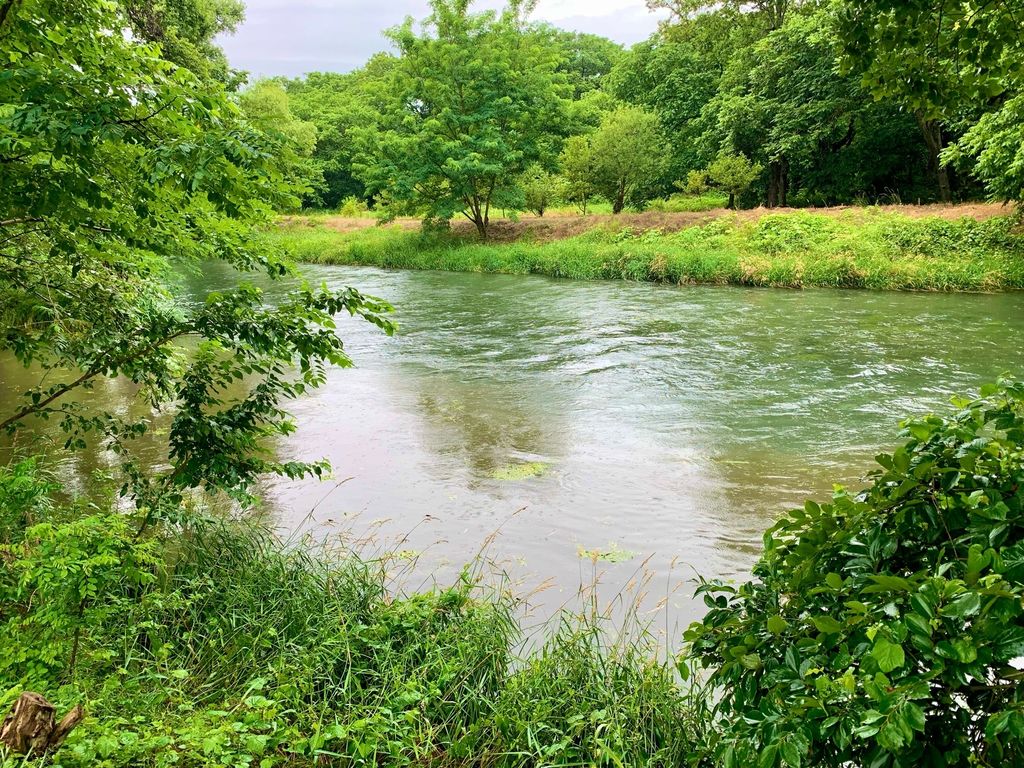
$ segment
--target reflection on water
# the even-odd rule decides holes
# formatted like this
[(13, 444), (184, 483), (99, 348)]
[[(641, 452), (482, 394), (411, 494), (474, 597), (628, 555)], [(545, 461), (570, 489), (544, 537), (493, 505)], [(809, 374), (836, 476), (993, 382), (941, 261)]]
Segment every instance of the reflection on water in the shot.
[[(907, 415), (947, 408), (948, 397), (1006, 372), (1024, 376), (1024, 295), (906, 294), (819, 290), (793, 291), (557, 281), (544, 278), (380, 271), (371, 269), (307, 267), (307, 277), (336, 287), (350, 284), (395, 303), (401, 331), (391, 340), (351, 319), (339, 324), (357, 369), (331, 372), (326, 386), (293, 405), (300, 430), (279, 449), (291, 458), (330, 458), (336, 478), (328, 483), (273, 481), (268, 491), (274, 512), (284, 530), (375, 530), (423, 553), (421, 564), (434, 573), (451, 574), (500, 526), (490, 553), (530, 584), (552, 577), (557, 586), (539, 598), (548, 607), (569, 599), (591, 564), (580, 560), (577, 550), (615, 547), (638, 554), (631, 562), (606, 565), (606, 590), (610, 594), (629, 580), (643, 560), (663, 585), (671, 573), (739, 577), (758, 552), (761, 533), (782, 509), (830, 491), (833, 482), (859, 483), (875, 453), (894, 442), (896, 422)], [(232, 272), (213, 267), (186, 286), (195, 297), (235, 282)], [(504, 468), (524, 462), (542, 462), (547, 471), (521, 480), (496, 479)], [(1, 400), (28, 383), (0, 364)], [(683, 590), (673, 598), (675, 616), (685, 622), (699, 611)], [(90, 395), (106, 402), (124, 402), (113, 384)]]

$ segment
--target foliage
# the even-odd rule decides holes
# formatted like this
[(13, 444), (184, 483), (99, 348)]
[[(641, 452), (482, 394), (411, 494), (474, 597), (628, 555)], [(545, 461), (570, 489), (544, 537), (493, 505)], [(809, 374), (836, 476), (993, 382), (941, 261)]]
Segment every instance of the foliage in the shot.
[(709, 180), (707, 170), (692, 170), (688, 172), (685, 182), (677, 182), (677, 185), (687, 193), (693, 195), (703, 195), (709, 188)]
[(557, 196), (558, 187), (556, 178), (551, 174), (538, 165), (534, 165), (526, 170), (520, 180), (520, 186), (522, 190), (526, 210), (533, 212), (540, 216), (554, 203)]
[(613, 214), (621, 212), (627, 201), (640, 204), (649, 198), (653, 180), (658, 180), (665, 169), (667, 154), (667, 142), (656, 116), (636, 107), (620, 107), (606, 115), (590, 139), (592, 158), (591, 180), (594, 188), (612, 203)]
[(161, 57), (189, 70), (202, 79), (213, 79), (231, 86), (237, 85), (241, 74), (230, 70), (225, 54), (214, 41), (217, 36), (235, 31), (244, 18), (244, 3), (240, 0), (118, 0), (133, 34), (143, 41), (160, 44)]
[[(522, 643), (515, 617), (520, 607), (507, 588), (487, 589), (468, 569), (449, 587), (433, 587), (411, 595), (396, 593), (386, 574), (393, 563), (281, 544), (250, 521), (232, 523), (193, 516), (183, 525), (157, 524), (143, 540), (137, 540), (122, 514), (93, 511), (65, 511), (65, 522), (40, 524), (24, 532), (23, 543), (0, 551), (16, 580), (0, 579), (0, 636), (6, 651), (0, 663), (0, 706), (7, 691), (29, 684), (51, 692), (58, 703), (84, 701), (90, 714), (55, 758), (60, 766), (207, 765), (307, 765), (331, 759), (355, 766), (422, 764), (424, 759), (514, 766), (536, 762), (568, 766), (583, 753), (633, 764), (665, 765), (668, 757), (693, 752), (698, 719), (687, 694), (676, 685), (671, 667), (652, 658), (652, 641), (643, 633), (612, 643), (602, 617), (565, 615), (560, 631), (545, 642), (542, 652), (516, 658), (512, 650)], [(570, 712), (562, 708), (569, 689), (577, 694)]]
[(606, 78), (623, 53), (622, 46), (606, 38), (592, 34), (568, 31), (547, 25), (537, 25), (536, 32), (543, 37), (543, 44), (558, 49), (560, 61), (555, 71), (563, 74), (572, 89), (571, 99), (576, 102), (593, 91), (603, 89)]
[(286, 167), (297, 193), (305, 193), (315, 178), (315, 169), (309, 161), (317, 142), (316, 126), (312, 123), (298, 119), (290, 110), (288, 93), (277, 82), (261, 80), (242, 91), (238, 97), (240, 107), (247, 120), (263, 133), (279, 139), (290, 151), (286, 156), (289, 162)]
[(275, 82), (267, 80), (261, 80), (247, 88), (239, 94), (239, 103), (243, 113), (249, 121), (263, 132), (283, 135), (292, 145), (300, 156), (307, 157), (311, 154), (316, 143), (316, 127), (312, 123), (297, 119), (290, 109), (288, 95), (284, 88)]
[(459, 0), (433, 0), (432, 13), (421, 33), (414, 31), (412, 20), (388, 33), (400, 52), (389, 87), (390, 105), (379, 130), (365, 130), (358, 168), (370, 194), (386, 195), (389, 204), (425, 214), (425, 218), (446, 221), (460, 213), (474, 223), (481, 238), (486, 238), (492, 206), (530, 163), (553, 154), (561, 107), (555, 72), (558, 57), (525, 31), (524, 6), (513, 2), (500, 16), (492, 12), (469, 13), (469, 3)]
[[(302, 289), (269, 308), (258, 290), (244, 283), (195, 306), (182, 306), (170, 293), (171, 274), (207, 258), (280, 277), (288, 268), (256, 228), (270, 221), (274, 209), (295, 204), (289, 174), (292, 144), (247, 122), (219, 85), (208, 83), (158, 57), (157, 48), (108, 31), (126, 25), (117, 7), (103, 1), (21, 0), (6, 6), (0, 34), (11, 61), (0, 83), (0, 151), (5, 175), (0, 194), (0, 314), (4, 329), (0, 349), (47, 372), (13, 413), (0, 415), (0, 430), (18, 430), (31, 418), (57, 419), (71, 450), (95, 439), (120, 456), (121, 493), (133, 500), (143, 525), (163, 515), (177, 515), (181, 499), (192, 489), (223, 490), (245, 501), (257, 476), (270, 471), (294, 476), (325, 471), (322, 463), (278, 462), (269, 451), (268, 439), (293, 429), (279, 403), (321, 383), (327, 366), (351, 364), (334, 329), (333, 315), (347, 311), (388, 329), (387, 306), (351, 290)], [(144, 473), (133, 459), (132, 442), (151, 427), (149, 415), (91, 411), (78, 395), (101, 377), (123, 376), (138, 387), (138, 399), (156, 410), (174, 404), (168, 447), (170, 469)], [(194, 353), (186, 356), (176, 344), (187, 340)]]
[(979, 111), (983, 113), (999, 108), (999, 98), (1017, 91), (1024, 75), (1019, 15), (1024, 8), (1019, 0), (995, 3), (969, 2), (949, 6), (940, 0), (869, 0), (865, 2), (839, 2), (836, 27), (843, 45), (843, 66), (862, 75), (863, 82), (877, 97), (891, 100), (917, 117), (943, 201), (951, 200), (953, 183), (941, 154), (950, 139), (951, 129), (959, 122), (975, 123)]
[(561, 185), (559, 197), (578, 206), (581, 213), (586, 216), (588, 203), (597, 192), (593, 177), (593, 170), (596, 160), (590, 139), (586, 136), (573, 136), (565, 141), (559, 159)]
[(736, 197), (744, 193), (760, 175), (763, 169), (760, 165), (752, 163), (742, 154), (722, 154), (707, 168), (707, 177), (710, 183), (728, 193), (727, 208), (735, 208)]
[(1015, 201), (1019, 204), (1024, 203), (1024, 94), (1018, 94), (1005, 102), (999, 110), (986, 114), (962, 136), (958, 144), (948, 150), (948, 156), (955, 161), (963, 161), (966, 157), (974, 160), (973, 169), (975, 174), (984, 181), (991, 197), (1004, 202)]
[(341, 205), (338, 210), (338, 215), (350, 218), (362, 218), (369, 215), (369, 210), (366, 204), (358, 198), (354, 196), (348, 196), (343, 200)]
[(791, 194), (813, 194), (825, 204), (861, 196), (872, 199), (901, 175), (900, 187), (912, 189), (925, 170), (921, 152), (914, 147), (920, 143), (920, 133), (913, 120), (873, 101), (854, 75), (839, 73), (834, 54), (837, 44), (829, 15), (813, 7), (788, 14), (785, 23), (730, 60), (716, 95), (705, 109), (704, 120), (709, 123), (705, 141), (713, 147), (715, 136), (722, 151), (743, 153), (766, 169), (764, 184), (757, 197), (769, 207), (788, 205)]
[(846, 67), (862, 73), (864, 81), (877, 96), (896, 99), (927, 119), (950, 118), (966, 104), (983, 103), (1005, 92), (1024, 77), (1024, 61), (1021, 57), (1020, 13), (1023, 8), (1019, 0), (991, 3), (973, 1), (950, 5), (938, 0), (859, 0), (838, 4), (837, 11)]
[(311, 161), (314, 172), (311, 181), (313, 189), (304, 195), (303, 202), (305, 206), (335, 209), (348, 196), (366, 199), (366, 191), (362, 182), (354, 173), (352, 166), (357, 154), (357, 135), (360, 129), (376, 125), (379, 115), (386, 110), (388, 81), (396, 60), (388, 54), (377, 54), (361, 69), (348, 73), (311, 73), (304, 78), (284, 81), (283, 86), (288, 93), (290, 110), (298, 117), (315, 125), (317, 138)]
[(734, 588), (714, 581), (703, 584), (709, 614), (686, 633), (693, 654), (713, 670), (710, 682), (723, 692), (717, 708), (723, 730), (717, 752), (723, 765), (928, 766), (1017, 764), (1024, 755), (1024, 707), (1017, 682), (1021, 673), (1012, 663), (1024, 654), (1024, 575), (1021, 483), (1024, 476), (1024, 385), (1007, 383), (985, 389), (978, 400), (958, 399), (959, 412), (947, 419), (935, 416), (904, 422), (905, 445), (880, 457), (871, 487), (856, 495), (839, 487), (830, 504), (809, 503), (785, 516), (765, 536), (765, 552), (753, 571), (756, 580)]

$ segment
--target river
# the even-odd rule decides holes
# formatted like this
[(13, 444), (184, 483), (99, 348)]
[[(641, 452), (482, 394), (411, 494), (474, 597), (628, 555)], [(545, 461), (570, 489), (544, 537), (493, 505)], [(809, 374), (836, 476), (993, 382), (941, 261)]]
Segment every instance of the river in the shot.
[[(325, 482), (270, 481), (266, 490), (270, 512), (283, 533), (334, 537), (369, 548), (396, 549), (418, 564), (408, 574), (449, 579), (482, 548), (528, 592), (542, 617), (599, 574), (601, 599), (609, 599), (644, 573), (651, 578), (640, 601), (645, 609), (664, 606), (673, 623), (685, 623), (701, 612), (690, 596), (694, 574), (740, 579), (756, 557), (762, 532), (780, 512), (808, 497), (826, 498), (834, 482), (860, 486), (877, 452), (895, 444), (899, 419), (931, 411), (948, 412), (950, 394), (971, 390), (1004, 372), (1024, 374), (1024, 294), (950, 295), (808, 289), (803, 291), (566, 281), (532, 277), (305, 267), (306, 278), (338, 287), (349, 284), (394, 303), (400, 330), (393, 339), (349, 318), (338, 327), (358, 368), (331, 372), (327, 385), (291, 406), (300, 429), (278, 450), (288, 458), (330, 458), (335, 477)], [(232, 285), (237, 276), (213, 265), (187, 283), (192, 296)], [(0, 411), (7, 411), (25, 379), (9, 362), (0, 368)], [(89, 396), (124, 408), (124, 388), (107, 381)]]

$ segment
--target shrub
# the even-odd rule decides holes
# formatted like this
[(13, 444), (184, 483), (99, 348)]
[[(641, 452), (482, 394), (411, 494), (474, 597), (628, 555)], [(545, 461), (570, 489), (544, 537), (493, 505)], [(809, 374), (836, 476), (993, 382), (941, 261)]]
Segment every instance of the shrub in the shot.
[(539, 165), (532, 165), (523, 175), (520, 181), (522, 192), (524, 208), (540, 217), (544, 215), (545, 211), (555, 202), (558, 190), (558, 180)]
[(717, 710), (722, 732), (715, 752), (724, 766), (922, 766), (1019, 765), (1024, 763), (1024, 696), (1017, 687), (1023, 673), (1010, 663), (1024, 655), (1024, 384), (1005, 384), (984, 390), (980, 399), (958, 401), (959, 412), (947, 420), (933, 416), (903, 423), (907, 443), (893, 453), (879, 456), (873, 485), (856, 495), (839, 488), (830, 504), (811, 503), (788, 514), (765, 535), (765, 552), (753, 571), (756, 580), (735, 588), (715, 581), (701, 585), (710, 612), (685, 634), (693, 655), (713, 671), (709, 680), (722, 691)]
[(342, 202), (338, 210), (338, 215), (347, 218), (364, 218), (369, 216), (369, 209), (366, 202), (354, 196), (347, 196)]

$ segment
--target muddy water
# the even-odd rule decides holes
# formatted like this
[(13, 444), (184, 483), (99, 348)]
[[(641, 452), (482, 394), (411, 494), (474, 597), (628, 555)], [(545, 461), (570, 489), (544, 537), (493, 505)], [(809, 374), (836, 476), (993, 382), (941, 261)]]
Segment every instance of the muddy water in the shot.
[[(878, 451), (894, 443), (897, 422), (906, 415), (949, 410), (948, 398), (1006, 372), (1024, 376), (1024, 294), (946, 295), (820, 290), (797, 291), (557, 281), (544, 278), (307, 267), (306, 277), (334, 286), (353, 285), (394, 303), (401, 332), (390, 339), (352, 320), (339, 326), (358, 368), (332, 372), (326, 386), (293, 405), (299, 432), (278, 448), (285, 457), (331, 459), (335, 477), (327, 482), (271, 482), (266, 490), (270, 512), (285, 533), (330, 536), (401, 551), (416, 563), (410, 578), (451, 577), (491, 539), (486, 552), (527, 589), (546, 585), (534, 599), (540, 615), (573, 598), (580, 583), (600, 572), (602, 599), (608, 599), (642, 572), (653, 576), (642, 605), (650, 609), (666, 598), (673, 622), (684, 622), (701, 612), (689, 596), (692, 574), (739, 578), (757, 555), (762, 530), (785, 508), (828, 493), (834, 481), (858, 485)], [(212, 268), (187, 283), (195, 298), (237, 281), (235, 274)], [(7, 364), (0, 368), (0, 409), (7, 411), (24, 375)], [(127, 407), (128, 391), (108, 381), (89, 396), (109, 406)], [(78, 459), (74, 476), (103, 465), (103, 458)]]

